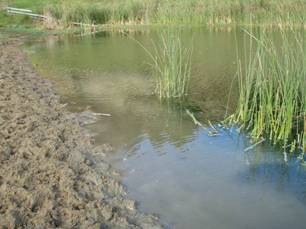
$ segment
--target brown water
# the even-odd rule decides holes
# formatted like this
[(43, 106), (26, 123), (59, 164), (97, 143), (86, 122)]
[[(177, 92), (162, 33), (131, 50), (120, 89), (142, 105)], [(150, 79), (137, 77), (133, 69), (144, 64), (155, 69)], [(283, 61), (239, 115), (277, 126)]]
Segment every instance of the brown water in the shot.
[[(237, 90), (232, 82), (235, 74), (236, 53), (243, 54), (247, 46), (243, 41), (248, 39), (240, 30), (215, 32), (200, 28), (195, 29), (183, 29), (180, 36), (185, 46), (193, 46), (193, 51), (191, 93), (187, 102), (181, 106), (160, 102), (154, 94), (154, 80), (146, 63), (149, 59), (143, 50), (130, 36), (142, 43), (147, 48), (152, 49), (152, 40), (158, 42), (160, 30), (156, 29), (132, 33), (128, 36), (117, 33), (104, 32), (95, 37), (73, 38), (66, 38), (59, 40), (48, 39), (41, 43), (29, 43), (26, 47), (27, 52), (40, 73), (56, 82), (57, 88), (64, 102), (69, 103), (69, 108), (74, 111), (81, 111), (89, 107), (93, 112), (110, 113), (112, 117), (100, 117), (97, 123), (87, 126), (97, 134), (96, 139), (97, 143), (110, 143), (114, 148), (114, 152), (107, 155), (107, 160), (122, 174), (119, 178), (127, 187), (129, 196), (138, 201), (140, 210), (158, 214), (165, 225), (171, 228), (243, 229), (248, 228), (306, 228), (306, 172), (295, 155), (287, 155), (287, 162), (282, 151), (265, 143), (247, 152), (243, 150), (250, 145), (247, 135), (239, 135), (236, 130), (219, 128), (220, 136), (210, 137), (207, 129), (196, 127), (184, 110), (188, 107), (204, 123), (208, 120), (218, 121), (223, 119), (227, 106), (231, 109), (235, 106)], [(231, 96), (228, 95), (233, 84)]]

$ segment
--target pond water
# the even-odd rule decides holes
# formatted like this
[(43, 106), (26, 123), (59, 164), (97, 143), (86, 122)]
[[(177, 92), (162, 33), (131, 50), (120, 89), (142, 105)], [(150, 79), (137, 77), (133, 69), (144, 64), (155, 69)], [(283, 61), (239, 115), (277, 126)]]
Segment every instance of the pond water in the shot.
[(96, 135), (96, 143), (110, 143), (115, 151), (106, 155), (106, 160), (121, 173), (119, 179), (127, 188), (129, 197), (136, 199), (142, 211), (157, 214), (166, 227), (180, 229), (186, 228), (231, 229), (275, 228), (279, 229), (293, 227), (297, 229), (306, 227), (306, 172), (295, 155), (287, 155), (288, 161), (284, 161), (284, 154), (281, 150), (264, 143), (246, 152), (244, 150), (251, 145), (247, 135), (237, 133), (235, 128), (229, 129), (219, 128), (219, 135), (214, 137), (209, 136), (209, 130), (196, 126), (184, 110), (191, 109), (203, 124), (210, 120), (216, 123), (222, 120), (226, 112), (231, 112), (237, 100), (237, 89), (234, 82), (236, 55), (238, 49), (238, 56), (247, 49), (245, 33), (239, 31), (213, 31), (201, 28), (184, 28), (179, 32), (184, 45), (193, 47), (191, 92), (188, 101), (182, 106), (161, 102), (154, 94), (154, 79), (147, 64), (149, 58), (141, 47), (130, 36), (142, 43), (147, 49), (152, 49), (152, 41), (158, 44), (160, 29), (155, 29), (138, 31), (129, 31), (128, 35), (117, 32), (102, 32), (93, 37), (67, 37), (59, 40), (50, 38), (42, 42), (29, 42), (25, 48), (30, 58), (40, 74), (54, 81), (64, 103), (68, 103), (71, 111), (81, 111), (88, 108), (94, 112), (109, 113), (112, 117), (100, 117), (96, 123), (88, 126)]

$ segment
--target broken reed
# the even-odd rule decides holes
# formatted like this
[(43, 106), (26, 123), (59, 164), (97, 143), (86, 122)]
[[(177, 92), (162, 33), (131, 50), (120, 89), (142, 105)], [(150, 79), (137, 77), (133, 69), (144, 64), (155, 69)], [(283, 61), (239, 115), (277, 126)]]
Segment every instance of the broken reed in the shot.
[(305, 31), (286, 33), (281, 32), (281, 40), (279, 41), (272, 37), (272, 33), (262, 31), (257, 35), (247, 32), (250, 38), (250, 47), (249, 54), (244, 57), (246, 66), (242, 66), (241, 61), (238, 59), (238, 71), (237, 73), (240, 93), (238, 106), (235, 114), (231, 117), (234, 122), (241, 124), (242, 128), (249, 130), (253, 138), (258, 139), (262, 137), (268, 138), (274, 144), (282, 144), (286, 149), (290, 148), (292, 152), (298, 148), (305, 150), (306, 142), (306, 136), (305, 132), (306, 128), (306, 72)]

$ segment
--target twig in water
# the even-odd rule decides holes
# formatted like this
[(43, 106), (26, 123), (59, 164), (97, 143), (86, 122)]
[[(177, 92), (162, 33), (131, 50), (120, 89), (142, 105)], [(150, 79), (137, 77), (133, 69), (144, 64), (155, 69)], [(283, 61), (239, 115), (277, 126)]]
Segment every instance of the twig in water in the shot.
[(111, 114), (101, 113), (92, 113), (93, 115), (98, 116), (104, 116), (111, 117)]
[(191, 117), (195, 125), (197, 125), (203, 128), (206, 128), (201, 124), (203, 123), (201, 123), (194, 117), (193, 113), (192, 113), (187, 109), (186, 108), (186, 113)]
[(208, 123), (213, 130), (217, 132), (219, 131), (212, 125), (212, 124), (208, 119)]
[(246, 152), (252, 149), (258, 145), (264, 142), (265, 140), (263, 137), (261, 140), (254, 144), (244, 150), (244, 152)]
[(209, 131), (208, 135), (212, 137), (215, 137), (220, 135), (219, 131), (215, 128), (209, 120), (208, 121), (209, 126), (214, 130), (210, 131)]
[(287, 152), (285, 151), (283, 152), (284, 158), (284, 162), (288, 162), (287, 156)]

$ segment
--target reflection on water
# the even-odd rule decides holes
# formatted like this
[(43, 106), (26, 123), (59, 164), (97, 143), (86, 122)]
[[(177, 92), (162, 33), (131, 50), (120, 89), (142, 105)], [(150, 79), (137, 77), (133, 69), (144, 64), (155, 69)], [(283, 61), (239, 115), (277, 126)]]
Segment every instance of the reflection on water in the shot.
[[(266, 144), (261, 145), (248, 152), (243, 151), (249, 144), (246, 136), (237, 134), (235, 130), (220, 130), (220, 137), (209, 137), (206, 129), (196, 127), (184, 110), (177, 106), (161, 103), (153, 94), (154, 84), (146, 63), (148, 58), (138, 44), (126, 36), (114, 33), (103, 33), (95, 38), (69, 38), (58, 41), (50, 40), (40, 44), (29, 44), (26, 48), (31, 59), (41, 74), (54, 80), (64, 101), (70, 104), (70, 109), (74, 111), (83, 111), (88, 105), (93, 112), (110, 113), (112, 117), (101, 117), (98, 122), (89, 126), (97, 135), (95, 140), (99, 143), (109, 142), (114, 146), (115, 150), (107, 156), (107, 160), (122, 173), (121, 180), (128, 187), (129, 195), (138, 201), (142, 211), (158, 213), (163, 223), (172, 228), (246, 229), (244, 228), (306, 228), (306, 173), (304, 168), (299, 165), (294, 155), (288, 155), (288, 162), (284, 162), (284, 155), (276, 149)], [(194, 50), (193, 59), (193, 75), (189, 103), (201, 110), (198, 114), (204, 120), (222, 120), (227, 106), (234, 107), (236, 93), (233, 78), (235, 73), (236, 45), (239, 45), (238, 50), (243, 50), (244, 35), (240, 32), (213, 32), (202, 29), (186, 29), (181, 32), (182, 39), (186, 45), (192, 44)], [(152, 39), (156, 41), (159, 31), (152, 30), (145, 33), (136, 33), (131, 35), (147, 47), (152, 48)], [(228, 99), (229, 91), (233, 84), (232, 98)]]

